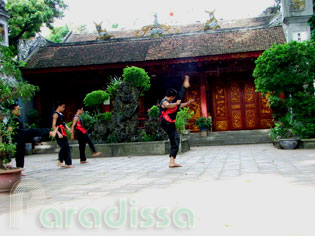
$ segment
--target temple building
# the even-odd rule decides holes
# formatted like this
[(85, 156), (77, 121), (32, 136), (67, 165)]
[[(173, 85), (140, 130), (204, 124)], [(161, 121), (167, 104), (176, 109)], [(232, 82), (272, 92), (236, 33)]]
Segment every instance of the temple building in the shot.
[[(186, 73), (191, 76), (191, 87), (187, 90), (186, 99), (195, 99), (196, 103), (191, 108), (195, 113), (189, 128), (193, 131), (197, 130), (193, 123), (196, 118), (203, 116), (212, 118), (214, 131), (259, 129), (268, 128), (272, 125), (272, 112), (268, 105), (267, 99), (255, 91), (254, 80), (252, 74), (255, 67), (255, 61), (263, 52), (274, 44), (282, 44), (288, 41), (287, 37), (298, 37), (298, 30), (302, 27), (291, 28), (292, 18), (282, 13), (277, 13), (255, 18), (226, 21), (215, 21), (211, 18), (204, 24), (194, 24), (172, 28), (158, 23), (157, 18), (153, 25), (144, 27), (139, 31), (122, 31), (108, 32), (98, 27), (98, 34), (69, 34), (63, 43), (53, 43), (43, 39), (38, 42), (36, 47), (31, 46), (23, 58), (27, 62), (26, 67), (22, 71), (25, 79), (40, 87), (40, 91), (34, 99), (34, 104), (48, 123), (55, 108), (54, 103), (56, 99), (62, 99), (67, 103), (66, 118), (69, 122), (73, 115), (76, 104), (82, 101), (87, 93), (100, 89), (106, 89), (110, 76), (121, 76), (123, 68), (127, 66), (135, 66), (143, 68), (147, 71), (151, 79), (151, 88), (140, 101), (141, 105), (140, 116), (145, 119), (147, 109), (156, 104), (164, 97), (167, 89), (171, 87), (179, 88)], [(304, 33), (300, 32), (299, 37), (307, 37), (301, 40), (307, 39), (308, 32)], [(104, 105), (104, 111), (110, 111), (110, 105)], [(302, 8), (293, 10), (301, 13)], [(306, 0), (306, 4), (313, 3)]]
[(5, 4), (3, 0), (0, 0), (0, 45), (4, 46), (8, 46), (9, 45), (8, 40), (8, 21), (9, 17), (8, 13), (5, 8)]

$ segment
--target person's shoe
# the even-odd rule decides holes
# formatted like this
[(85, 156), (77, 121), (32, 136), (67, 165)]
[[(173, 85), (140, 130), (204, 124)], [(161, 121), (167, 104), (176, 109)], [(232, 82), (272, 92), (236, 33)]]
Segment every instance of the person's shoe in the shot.
[(88, 161), (80, 161), (80, 164), (84, 164), (88, 163)]
[(61, 167), (62, 165), (63, 167), (63, 163), (62, 162), (58, 160), (58, 161), (57, 165)]

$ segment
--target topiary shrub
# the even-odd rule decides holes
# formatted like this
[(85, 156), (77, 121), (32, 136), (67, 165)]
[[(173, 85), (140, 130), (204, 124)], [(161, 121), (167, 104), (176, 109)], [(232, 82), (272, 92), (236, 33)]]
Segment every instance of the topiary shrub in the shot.
[(83, 122), (85, 129), (87, 129), (89, 133), (92, 133), (93, 131), (94, 124), (95, 124), (97, 120), (94, 115), (93, 117), (88, 111), (84, 111), (84, 113), (80, 116)]
[(103, 101), (110, 99), (109, 94), (102, 90), (96, 90), (86, 95), (86, 97), (84, 99), (84, 105), (88, 107), (93, 107), (97, 109), (97, 111), (100, 111), (100, 105), (101, 105), (105, 102)]
[(150, 79), (146, 72), (142, 68), (132, 67), (128, 67), (124, 69), (123, 75), (124, 81), (117, 86), (117, 91), (113, 99), (112, 124), (111, 128), (112, 136), (111, 140), (116, 140), (119, 142), (133, 142), (140, 141), (142, 136), (139, 127), (138, 117), (139, 107), (139, 100), (144, 91), (148, 90), (150, 87)]
[(92, 138), (95, 142), (96, 143), (103, 143), (107, 141), (108, 137), (110, 134), (110, 128), (112, 116), (111, 112), (107, 112), (103, 113), (100, 113), (96, 115), (96, 121), (94, 125), (93, 126), (93, 131), (91, 134)]
[(106, 91), (110, 96), (110, 97), (114, 98), (116, 94), (118, 86), (124, 81), (119, 77), (115, 76), (110, 76), (109, 78), (110, 82), (106, 90)]
[(150, 78), (147, 74), (144, 69), (133, 66), (132, 67), (128, 67), (124, 68), (123, 72), (123, 76), (122, 76), (125, 82), (129, 83), (132, 87), (138, 88), (140, 90), (144, 92), (149, 90), (151, 85), (150, 82)]
[(144, 138), (144, 141), (153, 141), (166, 140), (167, 138), (167, 136), (165, 132), (161, 127), (159, 123), (159, 110), (158, 106), (155, 105), (151, 107), (151, 108), (148, 112), (148, 119), (145, 123), (145, 127), (144, 129), (146, 134)]

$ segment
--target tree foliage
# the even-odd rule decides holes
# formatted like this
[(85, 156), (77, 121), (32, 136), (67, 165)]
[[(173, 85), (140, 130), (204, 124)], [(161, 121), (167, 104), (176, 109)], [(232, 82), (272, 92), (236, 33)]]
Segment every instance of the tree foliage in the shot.
[[(302, 137), (310, 137), (315, 136), (315, 104), (314, 89), (315, 67), (315, 45), (314, 41), (299, 42), (294, 41), (281, 45), (274, 45), (263, 53), (255, 62), (256, 66), (253, 75), (255, 78), (255, 84), (258, 92), (261, 92), (267, 95), (269, 102), (276, 120), (290, 127), (285, 127), (293, 130), (292, 133)], [(289, 112), (291, 115), (291, 122), (285, 122), (285, 118)]]
[(96, 90), (86, 95), (85, 99), (84, 97), (84, 102), (85, 106), (92, 107), (96, 107), (102, 104), (103, 104), (104, 101), (109, 99), (109, 94), (102, 90)]
[(282, 93), (286, 96), (290, 94), (294, 94), (300, 91), (303, 91), (306, 84), (308, 85), (308, 89), (313, 89), (313, 82), (315, 69), (314, 66), (315, 61), (314, 54), (314, 42), (310, 41), (300, 43), (293, 40), (292, 42), (281, 45), (274, 45), (263, 53), (256, 61), (256, 67), (253, 74), (255, 81), (257, 91), (265, 93), (272, 91), (276, 93), (275, 95)]
[(109, 78), (110, 82), (107, 87), (106, 91), (110, 96), (110, 97), (114, 98), (116, 94), (118, 87), (123, 81), (120, 77), (114, 76), (110, 76)]
[(194, 113), (194, 111), (190, 110), (189, 107), (182, 107), (179, 112), (177, 112), (176, 116), (176, 120), (175, 124), (177, 129), (181, 131), (185, 130), (186, 126), (188, 125), (188, 121), (193, 117)]
[(16, 60), (12, 51), (8, 47), (0, 46), (0, 65), (1, 63), (0, 70), (0, 104), (2, 105), (11, 104), (16, 100), (20, 98), (28, 98), (34, 95), (34, 94), (38, 89), (38, 87), (32, 85), (23, 80), (21, 72), (19, 68), (23, 66), (24, 62)]
[(8, 11), (10, 16), (9, 23), (9, 41), (11, 45), (16, 47), (19, 39), (27, 39), (35, 36), (37, 32), (40, 32), (40, 28), (45, 24), (49, 28), (53, 28), (52, 24), (55, 18), (60, 18), (63, 16), (63, 12), (67, 6), (63, 0), (8, 0), (6, 7)]
[(49, 40), (56, 43), (61, 43), (66, 35), (70, 32), (69, 28), (66, 24), (65, 26), (55, 27), (49, 31), (51, 32), (47, 38)]
[(132, 67), (128, 67), (124, 68), (122, 78), (123, 76), (124, 81), (130, 84), (134, 87), (139, 89), (143, 91), (147, 91), (149, 90), (151, 85), (150, 82), (150, 78), (144, 69), (133, 66)]
[(148, 119), (145, 123), (144, 130), (145, 132), (144, 137), (144, 141), (155, 141), (166, 140), (167, 138), (166, 132), (161, 128), (159, 120), (159, 107), (155, 105), (151, 107), (151, 108), (148, 112)]
[(10, 142), (13, 132), (9, 130), (3, 121), (3, 119), (9, 115), (8, 105), (12, 104), (16, 100), (20, 98), (28, 98), (34, 95), (34, 94), (38, 89), (38, 87), (32, 85), (23, 80), (19, 67), (23, 66), (24, 63), (19, 61), (15, 60), (14, 54), (8, 47), (0, 46), (0, 105), (0, 158), (0, 169), (4, 169), (6, 168), (3, 164), (6, 156), (14, 154), (15, 150), (15, 143)]

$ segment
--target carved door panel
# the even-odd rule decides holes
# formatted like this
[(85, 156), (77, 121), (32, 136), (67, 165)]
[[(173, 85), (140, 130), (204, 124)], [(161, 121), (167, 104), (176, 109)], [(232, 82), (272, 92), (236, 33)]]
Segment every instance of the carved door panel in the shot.
[(270, 128), (272, 125), (272, 112), (269, 106), (267, 97), (265, 97), (255, 91), (254, 82), (249, 80), (229, 80), (231, 81), (214, 82), (212, 89), (213, 98), (212, 102), (213, 106), (213, 128), (215, 131), (234, 130), (244, 130), (266, 128)]
[(243, 103), (241, 87), (239, 82), (230, 82), (228, 85), (228, 93), (229, 103), (228, 105), (230, 117), (229, 124), (230, 122), (230, 129), (234, 130), (239, 129), (243, 129), (243, 121), (244, 117), (242, 113), (242, 101)]
[(245, 121), (244, 119), (245, 125), (244, 129), (253, 129), (258, 128), (259, 124), (258, 123), (258, 118), (257, 113), (258, 115), (258, 110), (256, 109), (260, 108), (257, 106), (258, 101), (257, 99), (257, 95), (255, 92), (255, 88), (254, 83), (250, 81), (246, 81), (244, 85), (244, 103)]
[(189, 106), (190, 110), (194, 111), (194, 115), (189, 121), (187, 128), (194, 132), (195, 131), (199, 131), (199, 130), (195, 124), (195, 120), (200, 117), (202, 116), (201, 111), (200, 89), (200, 84), (196, 83), (191, 83), (191, 87), (188, 88), (185, 95), (185, 102), (190, 100), (195, 99), (195, 102), (191, 105)]
[(225, 84), (222, 82), (218, 82), (213, 84), (212, 94), (213, 100), (212, 98), (213, 106), (213, 129), (216, 131), (221, 131), (228, 130), (229, 128), (228, 121), (227, 100), (227, 93)]
[(255, 92), (255, 87), (253, 81), (232, 81), (228, 84), (229, 98), (229, 106), (230, 118), (230, 129), (232, 130), (249, 129), (253, 129), (258, 128), (258, 112), (257, 107), (258, 109), (257, 102), (258, 102), (257, 95)]

